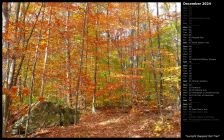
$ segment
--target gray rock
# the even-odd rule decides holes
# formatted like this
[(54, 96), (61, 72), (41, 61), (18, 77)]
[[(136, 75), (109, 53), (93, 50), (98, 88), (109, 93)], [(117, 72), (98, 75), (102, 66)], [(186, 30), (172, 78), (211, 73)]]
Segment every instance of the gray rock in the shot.
[[(60, 106), (58, 106), (51, 102), (39, 102), (31, 109), (31, 113), (29, 121), (28, 133), (33, 133), (36, 129), (40, 128), (44, 128), (48, 127), (64, 125), (63, 126), (74, 124), (74, 122), (75, 110), (70, 108), (64, 108)], [(27, 115), (25, 116), (23, 116), (18, 120), (14, 123), (13, 128), (11, 133), (14, 134), (21, 134), (25, 132), (25, 128), (27, 120)], [(80, 114), (78, 111), (78, 121), (79, 119)]]

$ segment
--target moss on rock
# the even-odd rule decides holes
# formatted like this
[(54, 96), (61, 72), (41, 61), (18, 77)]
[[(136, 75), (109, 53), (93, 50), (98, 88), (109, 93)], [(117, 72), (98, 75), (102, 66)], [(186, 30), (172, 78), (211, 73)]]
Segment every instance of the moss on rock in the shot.
[[(39, 102), (31, 109), (31, 113), (29, 122), (28, 133), (32, 133), (33, 132), (37, 129), (39, 128), (43, 128), (55, 126), (64, 125), (62, 126), (74, 124), (74, 122), (75, 110), (70, 108), (64, 108), (60, 106), (58, 106), (51, 102)], [(27, 119), (28, 118), (27, 115), (25, 116), (23, 116), (18, 120), (14, 123), (13, 130), (20, 128), (25, 128)], [(80, 112), (78, 112), (78, 119), (79, 121)]]

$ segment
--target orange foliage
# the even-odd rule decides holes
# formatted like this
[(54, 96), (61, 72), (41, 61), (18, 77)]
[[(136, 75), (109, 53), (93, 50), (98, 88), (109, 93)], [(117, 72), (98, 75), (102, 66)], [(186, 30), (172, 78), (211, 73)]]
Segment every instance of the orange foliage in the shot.
[(26, 87), (22, 89), (22, 92), (24, 96), (28, 96), (29, 94), (29, 89)]
[(4, 94), (9, 94), (9, 90), (5, 88), (2, 88), (3, 95)]
[(45, 100), (46, 99), (42, 96), (41, 96), (37, 99), (41, 102), (44, 102)]
[(18, 87), (16, 86), (12, 86), (10, 90), (11, 95), (12, 94), (16, 94), (18, 89)]

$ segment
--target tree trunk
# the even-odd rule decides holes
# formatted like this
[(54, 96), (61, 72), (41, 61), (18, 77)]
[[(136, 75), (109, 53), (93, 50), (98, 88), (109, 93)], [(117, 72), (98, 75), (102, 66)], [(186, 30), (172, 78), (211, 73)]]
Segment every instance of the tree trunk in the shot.
[[(15, 70), (15, 66), (16, 60), (14, 54), (12, 57), (12, 61), (10, 67), (9, 66), (9, 43), (7, 42), (5, 42), (7, 49), (7, 68), (7, 72), (6, 70), (7, 76), (7, 82), (6, 80), (7, 85), (7, 89), (10, 89), (13, 83), (13, 79)], [(8, 95), (5, 95), (5, 99), (3, 101), (3, 123), (2, 136), (5, 137), (5, 133), (6, 133), (8, 119), (10, 112), (9, 113), (9, 108), (11, 100), (10, 99), (10, 95), (6, 94)], [(9, 15), (9, 10), (8, 3), (3, 3), (2, 5), (3, 9), (3, 13), (5, 20), (4, 24), (5, 26), (5, 33), (8, 33), (8, 29)], [(16, 3), (15, 8), (15, 15), (16, 17), (14, 23), (17, 23), (19, 14), (20, 4), (21, 3)], [(16, 42), (17, 40), (16, 35), (13, 35), (12, 39)], [(17, 30), (17, 29), (16, 25), (15, 28), (15, 34)], [(15, 46), (13, 44), (12, 46), (13, 50)]]
[[(160, 86), (159, 97), (158, 95), (159, 99), (159, 102), (160, 104), (159, 105), (161, 109), (161, 101), (163, 89), (162, 78), (163, 74), (162, 73), (161, 55), (160, 50), (161, 49), (160, 46), (161, 48), (160, 43), (160, 36), (159, 29), (159, 25), (158, 24), (160, 23), (157, 23), (156, 29), (157, 31), (157, 36), (158, 50), (158, 54), (157, 54), (159, 58), (159, 67), (160, 81)], [(159, 20), (159, 9), (158, 2), (156, 3), (157, 7), (157, 17)]]
[[(66, 41), (65, 39), (66, 45), (66, 61), (67, 73), (68, 87), (69, 93), (67, 95), (67, 103), (68, 107), (72, 107), (72, 94), (71, 79), (71, 67), (70, 52), (70, 41), (68, 37), (68, 36), (66, 36)], [(65, 30), (67, 35), (70, 34), (67, 32), (69, 31), (68, 26), (70, 13), (71, 12), (67, 11), (66, 21), (66, 25)]]
[[(41, 23), (41, 26), (40, 31), (38, 37), (38, 45), (36, 47), (35, 55), (34, 57), (32, 70), (31, 85), (30, 90), (29, 103), (28, 114), (28, 118), (26, 124), (25, 132), (25, 136), (26, 138), (28, 133), (29, 121), (31, 112), (32, 98), (33, 93), (34, 89), (34, 84), (35, 76), (36, 64), (39, 50), (38, 52), (38, 50), (40, 45), (42, 33), (42, 29), (44, 16), (44, 9), (43, 12)], [(38, 14), (40, 14), (42, 8), (44, 4), (43, 5), (43, 2), (41, 6)]]
[[(16, 59), (14, 56), (14, 55), (13, 53), (13, 58), (11, 59), (13, 59), (11, 64), (12, 72), (10, 72), (11, 74), (9, 78), (10, 82), (11, 85), (12, 83), (15, 87), (17, 80), (18, 79), (13, 76), (15, 76), (14, 73), (15, 73)], [(18, 22), (19, 15), (20, 9), (20, 3), (16, 3), (15, 9), (16, 13), (16, 17), (14, 23), (17, 24)], [(18, 48), (18, 42), (19, 44), (18, 37), (18, 28), (16, 24), (15, 26), (15, 35), (13, 35), (13, 39), (16, 43)], [(12, 44), (13, 49), (15, 48), (14, 44), (13, 46)]]
[[(131, 67), (132, 68), (131, 73), (132, 77), (135, 75), (136, 75), (136, 71), (135, 68), (137, 68), (137, 57), (135, 53), (136, 49), (136, 36), (135, 38), (136, 34), (136, 30), (134, 29), (131, 30), (132, 41), (131, 54), (132, 52)], [(132, 91), (132, 100), (134, 96), (135, 93), (136, 95), (136, 89), (135, 80), (132, 78), (131, 83), (132, 89), (131, 87)], [(136, 26), (136, 22), (133, 21), (133, 17), (135, 17), (136, 16), (135, 11), (135, 9), (132, 14), (131, 20), (131, 24), (134, 26)], [(134, 5), (133, 3), (132, 8), (135, 8), (135, 4)], [(133, 104), (133, 99), (132, 102)]]
[[(99, 42), (98, 37), (99, 25), (98, 21), (99, 23), (99, 19), (98, 15), (97, 16), (96, 27), (96, 41), (95, 52), (95, 56), (94, 71), (94, 89), (92, 101), (92, 113), (96, 113), (95, 106), (95, 102), (96, 98), (95, 95), (96, 97), (97, 85), (97, 70), (98, 56), (98, 40)], [(97, 10), (96, 13), (97, 14), (98, 14), (98, 4), (96, 6), (97, 9), (95, 10)]]
[[(3, 74), (2, 78), (3, 76), (3, 83), (7, 84), (6, 85), (6, 88), (10, 88), (8, 86), (8, 79), (10, 63), (9, 58), (9, 42), (7, 40), (3, 40), (3, 48), (7, 48), (6, 57), (6, 68), (5, 70), (3, 69), (4, 74)], [(9, 11), (8, 4), (9, 3), (5, 2), (2, 4), (3, 14), (3, 25), (2, 32), (6, 34), (8, 34), (9, 18)]]
[(175, 12), (176, 16), (175, 21), (176, 35), (176, 67), (180, 66), (179, 65), (179, 49), (178, 44), (179, 40), (178, 35), (178, 24), (177, 11), (177, 4), (175, 4)]
[[(38, 12), (37, 16), (36, 14), (36, 19), (34, 24), (28, 37), (27, 38), (26, 40), (25, 38), (25, 33), (24, 35), (24, 39), (22, 47), (23, 45), (23, 49), (24, 47), (26, 52), (27, 50), (28, 45), (33, 33), (37, 23), (39, 15), (40, 15), (40, 12)], [(26, 55), (25, 54), (24, 52), (22, 55), (22, 57), (19, 63), (17, 72), (15, 76), (15, 79), (17, 79), (19, 74), (20, 74), (21, 69)], [(29, 5), (28, 3), (26, 10), (27, 11), (29, 7)], [(24, 18), (24, 25), (25, 23), (25, 16)]]
[[(9, 75), (9, 79), (8, 77), (9, 82), (8, 84), (12, 86), (12, 85), (16, 85), (17, 79), (14, 79), (15, 68), (16, 64), (16, 59), (14, 53), (12, 57), (12, 62), (10, 68)], [(14, 23), (17, 24), (19, 16), (20, 7), (20, 3), (16, 3), (15, 6), (15, 11), (16, 11), (15, 15), (15, 19)], [(18, 29), (16, 25), (15, 24), (14, 31), (15, 29), (15, 33), (12, 37), (12, 38), (16, 43), (16, 44), (18, 43), (17, 32)], [(13, 45), (11, 45), (14, 50), (15, 46)]]
[[(176, 34), (176, 67), (179, 67), (179, 60), (180, 62), (179, 57), (179, 46), (178, 41), (179, 43), (178, 32), (178, 24), (177, 9), (177, 5), (175, 2), (175, 12), (176, 16), (175, 20)], [(177, 107), (176, 107), (179, 111), (180, 107), (181, 94), (178, 90), (178, 94), (177, 92), (178, 96), (178, 98), (179, 98), (177, 102)], [(178, 81), (176, 86), (179, 87), (179, 83)]]
[(107, 61), (108, 59), (107, 63), (108, 71), (108, 76), (107, 81), (109, 84), (110, 80), (110, 40), (109, 25), (109, 18), (108, 20), (109, 14), (109, 4), (111, 3), (107, 3)]
[(29, 54), (27, 62), (26, 71), (25, 69), (25, 74), (23, 82), (23, 87), (27, 87), (27, 82), (28, 72), (30, 60), (31, 54)]
[[(41, 79), (42, 80), (41, 84), (42, 82), (41, 87), (41, 92), (40, 96), (43, 97), (44, 96), (44, 92), (45, 80), (45, 74), (47, 62), (48, 54), (48, 49), (50, 42), (49, 44), (50, 40), (50, 31), (51, 31), (49, 27), (48, 31), (48, 35), (47, 39), (48, 37), (47, 44), (45, 50), (45, 51), (44, 66)], [(51, 19), (52, 9), (50, 6), (50, 13), (49, 17), (48, 26), (51, 22)]]
[[(136, 48), (136, 50), (140, 49), (139, 33), (140, 30), (138, 29), (140, 28), (139, 25), (140, 11), (140, 2), (138, 2), (137, 7), (137, 24), (136, 22), (137, 26), (137, 30), (136, 35), (137, 33), (136, 38), (137, 42), (136, 40), (137, 43)], [(137, 68), (138, 68), (140, 61), (139, 63), (140, 57), (137, 53), (137, 61), (136, 59), (137, 63)], [(137, 74), (138, 74), (137, 70), (136, 73)]]
[(79, 94), (80, 90), (79, 92), (81, 77), (82, 70), (83, 60), (83, 51), (85, 43), (85, 33), (86, 23), (86, 19), (88, 11), (88, 2), (86, 5), (84, 18), (82, 34), (82, 46), (80, 50), (80, 60), (78, 73), (77, 77), (78, 76), (77, 80), (76, 91), (76, 97), (75, 112), (75, 124), (79, 123), (78, 122), (78, 102)]
[[(158, 90), (158, 82), (156, 73), (155, 68), (156, 70), (154, 58), (154, 54), (152, 50), (152, 42), (153, 44), (151, 34), (151, 25), (149, 11), (149, 7), (148, 3), (146, 3), (147, 7), (148, 23), (150, 37), (149, 40), (150, 47), (148, 48), (151, 49), (150, 53), (151, 59), (151, 66), (153, 70), (153, 71), (154, 87), (156, 96), (157, 98), (157, 107), (159, 111), (160, 112), (161, 112), (160, 105), (160, 100)], [(150, 69), (150, 66), (149, 67)]]

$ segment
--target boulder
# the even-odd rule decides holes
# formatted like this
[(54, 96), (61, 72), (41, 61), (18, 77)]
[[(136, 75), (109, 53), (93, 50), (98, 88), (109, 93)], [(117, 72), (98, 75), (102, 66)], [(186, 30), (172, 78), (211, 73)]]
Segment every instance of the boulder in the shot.
[[(37, 129), (39, 128), (43, 128), (55, 126), (64, 126), (74, 124), (74, 122), (75, 110), (70, 108), (64, 108), (60, 106), (58, 106), (51, 102), (40, 102), (38, 103), (32, 107), (30, 115), (28, 131), (28, 133), (32, 133), (33, 132)], [(27, 115), (23, 116), (13, 124), (12, 134), (21, 134), (21, 132), (24, 133), (25, 128), (28, 116)], [(78, 121), (79, 119), (80, 114), (78, 111)]]

